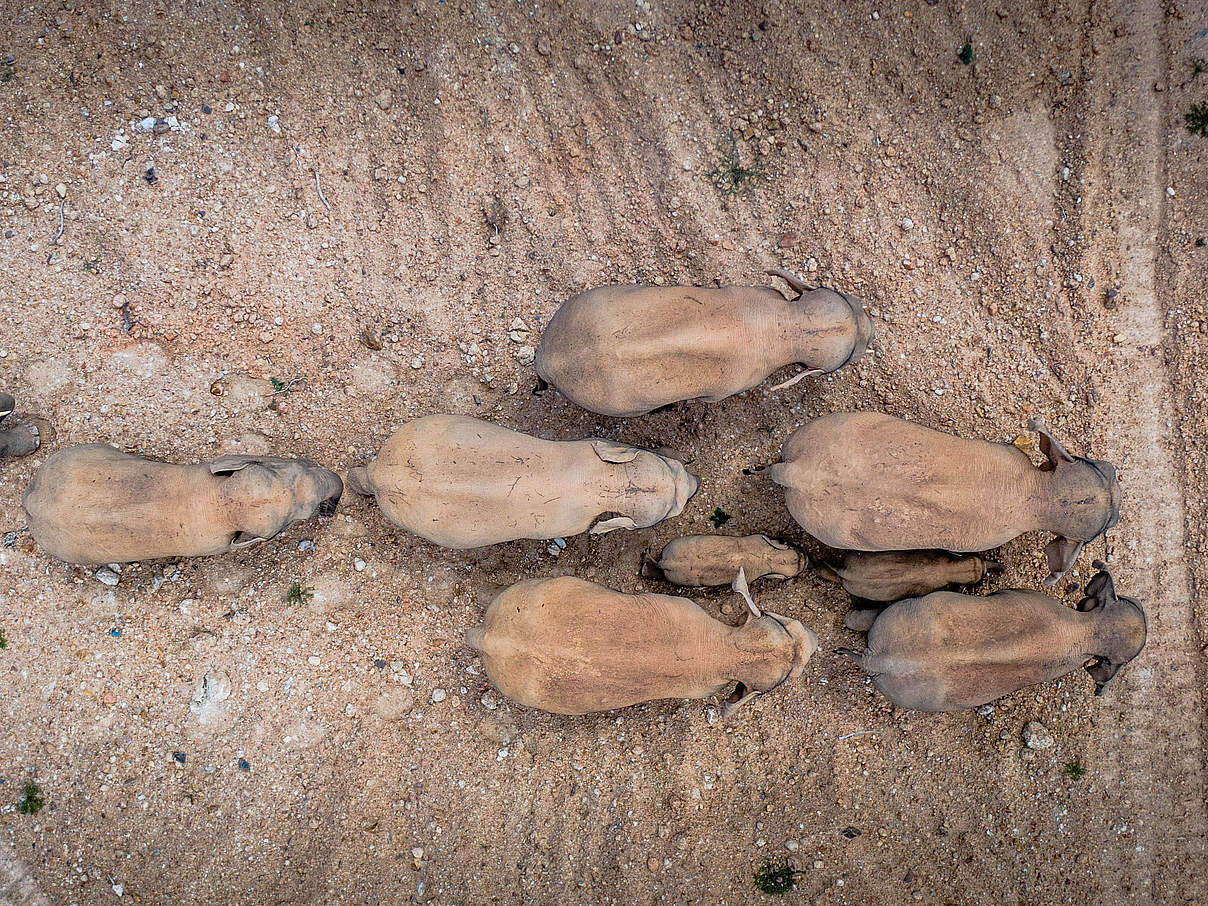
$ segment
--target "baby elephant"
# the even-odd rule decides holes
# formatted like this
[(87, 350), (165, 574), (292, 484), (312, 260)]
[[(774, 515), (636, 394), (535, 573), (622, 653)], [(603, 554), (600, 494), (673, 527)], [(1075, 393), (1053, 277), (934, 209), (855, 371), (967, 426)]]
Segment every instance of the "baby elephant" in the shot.
[(1098, 696), (1120, 668), (1138, 655), (1146, 641), (1146, 617), (1137, 600), (1116, 595), (1112, 578), (1100, 561), (1094, 562), (1100, 571), (1090, 582), (1076, 611), (1034, 590), (1005, 590), (982, 598), (943, 591), (898, 602), (883, 611), (852, 611), (846, 621), (849, 628), (868, 631), (867, 648), (862, 652), (844, 648), (839, 651), (855, 660), (872, 678), (880, 692), (900, 707), (931, 711), (947, 711), (977, 707), (1029, 685), (1051, 681), (1084, 666), (1095, 681)]
[(33, 537), (42, 548), (66, 562), (85, 564), (121, 563), (147, 559), (220, 554), (274, 537), (291, 525), (316, 515), (332, 516), (344, 488), (339, 476), (307, 460), (265, 456), (224, 456), (202, 465), (177, 465), (134, 457), (102, 443), (70, 447), (54, 454), (38, 469), (22, 501)]
[(699, 398), (714, 402), (755, 387), (780, 368), (798, 362), (808, 369), (775, 389), (794, 383), (802, 377), (832, 372), (862, 357), (875, 332), (860, 300), (827, 288), (810, 288), (788, 274), (774, 270), (798, 294), (790, 300), (770, 287), (729, 286), (718, 288), (628, 286), (601, 287), (576, 295), (563, 304), (551, 319), (535, 357), (537, 374), (583, 408), (608, 416), (637, 416), (678, 401)]
[[(37, 427), (32, 424), (19, 424), (0, 431), (0, 457), (20, 457), (28, 455), (38, 449), (41, 439)], [(11, 394), (0, 392), (0, 422), (4, 421), (16, 408), (15, 400)]]
[(811, 562), (815, 574), (840, 585), (855, 598), (878, 602), (894, 601), (907, 597), (923, 595), (950, 585), (971, 585), (981, 581), (987, 571), (1000, 569), (997, 563), (974, 556), (961, 556), (942, 551), (925, 550), (878, 553), (847, 551), (834, 563)]
[(744, 626), (732, 627), (713, 618), (687, 598), (653, 594), (626, 595), (574, 577), (525, 580), (501, 592), (488, 607), (483, 626), (467, 631), (466, 644), (480, 652), (487, 675), (500, 691), (522, 705), (562, 714), (577, 715), (610, 710), (657, 699), (711, 697), (737, 681), (737, 686), (722, 710), (727, 717), (746, 700), (798, 677), (818, 644), (814, 633), (795, 620), (758, 609), (750, 597), (744, 577), (740, 572), (733, 585), (751, 609)]
[[(560, 442), (531, 437), (495, 424), (464, 416), (432, 415), (412, 421), (395, 433), (370, 465), (349, 471), (349, 487), (358, 494), (375, 496), (386, 517), (396, 525), (447, 548), (466, 549), (520, 539), (546, 539), (569, 536), (589, 530), (596, 535), (616, 529), (646, 528), (680, 513), (699, 485), (679, 461), (650, 451), (602, 439)], [(605, 513), (619, 515), (591, 525)]]
[(1049, 531), (1059, 536), (1046, 548), (1050, 586), (1070, 568), (1085, 543), (1103, 534), (1119, 520), (1120, 490), (1112, 463), (1071, 456), (1039, 423), (1028, 423), (1041, 434), (1040, 447), (1049, 462), (1038, 468), (1014, 445), (959, 438), (875, 412), (827, 414), (798, 429), (784, 445), (781, 462), (768, 467), (773, 481), (785, 487), (788, 510), (809, 533), (830, 547), (867, 551), (885, 551), (928, 548), (965, 552), (986, 551), (1029, 531)]
[(792, 546), (761, 534), (742, 537), (711, 535), (693, 535), (675, 539), (666, 545), (657, 561), (648, 558), (643, 561), (642, 574), (649, 578), (660, 578), (677, 585), (695, 587), (729, 584), (738, 570), (742, 569), (749, 581), (764, 577), (785, 579), (797, 576), (807, 565), (806, 555)]

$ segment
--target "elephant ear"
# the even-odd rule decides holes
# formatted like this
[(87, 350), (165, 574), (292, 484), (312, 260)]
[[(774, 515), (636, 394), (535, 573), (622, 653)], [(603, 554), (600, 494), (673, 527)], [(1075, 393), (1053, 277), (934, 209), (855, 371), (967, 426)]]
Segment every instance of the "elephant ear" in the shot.
[(1065, 463), (1074, 463), (1075, 459), (1040, 421), (1036, 419), (1030, 419), (1027, 424), (1028, 429), (1038, 431), (1040, 439), (1039, 444), (1041, 452), (1045, 455), (1047, 462), (1039, 468), (1043, 471), (1052, 471), (1059, 465)]
[(1046, 560), (1050, 570), (1050, 574), (1044, 581), (1045, 586), (1054, 586), (1071, 567), (1083, 548), (1085, 542), (1072, 540), (1057, 536), (1046, 547)]
[(762, 693), (756, 689), (748, 691), (746, 686), (740, 681), (728, 698), (722, 703), (721, 714), (722, 721), (727, 720), (744, 704)]
[(263, 458), (251, 455), (238, 455), (232, 454), (222, 456), (209, 463), (210, 474), (221, 476), (229, 475), (241, 470), (250, 465), (263, 463)]
[(641, 451), (635, 447), (606, 440), (594, 439), (589, 442), (597, 455), (602, 461), (612, 463), (627, 463), (633, 461)]
[(592, 535), (602, 535), (617, 530), (630, 530), (638, 528), (636, 523), (631, 517), (619, 516), (610, 519), (604, 520), (595, 524), (588, 532)]

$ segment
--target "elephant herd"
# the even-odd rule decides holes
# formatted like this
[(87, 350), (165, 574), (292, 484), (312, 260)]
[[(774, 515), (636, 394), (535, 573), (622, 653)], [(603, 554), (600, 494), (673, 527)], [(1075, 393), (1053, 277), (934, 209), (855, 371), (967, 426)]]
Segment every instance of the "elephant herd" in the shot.
[[(654, 593), (627, 595), (575, 577), (528, 579), (501, 591), (466, 635), (495, 687), (519, 704), (568, 715), (604, 711), (650, 700), (726, 696), (723, 712), (799, 678), (819, 642), (798, 619), (759, 609), (747, 584), (763, 577), (789, 579), (809, 569), (849, 590), (855, 603), (845, 625), (868, 634), (863, 649), (839, 649), (867, 671), (879, 691), (899, 706), (935, 711), (970, 708), (1085, 666), (1100, 691), (1146, 642), (1145, 614), (1136, 600), (1118, 595), (1102, 563), (1075, 610), (1037, 590), (1013, 589), (982, 597), (945, 589), (975, 583), (997, 566), (977, 555), (1029, 532), (1053, 534), (1045, 552), (1051, 586), (1072, 567), (1083, 546), (1112, 528), (1120, 518), (1121, 490), (1112, 464), (1073, 455), (1036, 421), (1042, 465), (1014, 445), (951, 436), (884, 413), (836, 412), (807, 421), (786, 439), (780, 461), (759, 471), (782, 489), (789, 512), (808, 534), (840, 553), (824, 562), (767, 535), (679, 537), (642, 564), (643, 576), (689, 587), (729, 584), (745, 603), (746, 621), (735, 627), (712, 617), (688, 598)], [(589, 411), (631, 419), (690, 398), (717, 402), (757, 386), (775, 371), (795, 363), (803, 370), (775, 390), (859, 360), (875, 337), (862, 303), (842, 292), (808, 286), (780, 271), (792, 294), (765, 287), (601, 287), (565, 301), (548, 324), (534, 362), (539, 380)], [(469, 549), (518, 540), (645, 529), (678, 516), (700, 485), (676, 455), (599, 438), (554, 442), (463, 415), (432, 414), (404, 424), (371, 461), (347, 472), (349, 490), (375, 499), (383, 515), (401, 529), (448, 548)], [(228, 455), (197, 466), (155, 462), (95, 442), (59, 450), (42, 462), (22, 500), (32, 537), (49, 555), (84, 565), (221, 554), (274, 537), (298, 521), (333, 515), (346, 485), (337, 473), (302, 458)]]

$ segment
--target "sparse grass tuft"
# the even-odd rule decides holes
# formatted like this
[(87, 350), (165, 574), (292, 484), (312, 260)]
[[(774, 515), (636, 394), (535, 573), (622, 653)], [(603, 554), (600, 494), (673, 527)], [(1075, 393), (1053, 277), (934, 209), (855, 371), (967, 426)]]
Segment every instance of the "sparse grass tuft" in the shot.
[(714, 524), (715, 528), (719, 528), (731, 520), (732, 516), (718, 507), (710, 517), (709, 517)]
[(305, 604), (313, 598), (313, 589), (302, 585), (298, 581), (294, 581), (290, 587), (284, 599), (288, 604), (301, 605)]
[(1204, 138), (1208, 138), (1208, 100), (1193, 105), (1185, 114), (1185, 124), (1189, 132)]
[(962, 46), (958, 52), (957, 57), (962, 64), (966, 66), (970, 65), (973, 59), (973, 47), (971, 43), (967, 43)]
[(1080, 779), (1087, 773), (1087, 769), (1079, 760), (1075, 759), (1066, 763), (1061, 772), (1068, 778), (1075, 781)]
[(757, 889), (766, 894), (773, 895), (782, 895), (789, 892), (795, 888), (795, 877), (802, 872), (792, 870), (787, 861), (780, 865), (768, 862), (754, 874), (754, 882)]
[(40, 787), (34, 781), (27, 781), (24, 787), (22, 798), (18, 801), (17, 809), (20, 814), (35, 815), (44, 807), (44, 801)]
[(724, 195), (735, 195), (746, 185), (762, 177), (763, 171), (757, 161), (750, 167), (743, 166), (738, 160), (736, 140), (732, 134), (729, 138), (729, 147), (720, 166), (708, 174), (719, 191)]
[(0, 650), (5, 650), (7, 646), (7, 643), (2, 629), (0, 629)]

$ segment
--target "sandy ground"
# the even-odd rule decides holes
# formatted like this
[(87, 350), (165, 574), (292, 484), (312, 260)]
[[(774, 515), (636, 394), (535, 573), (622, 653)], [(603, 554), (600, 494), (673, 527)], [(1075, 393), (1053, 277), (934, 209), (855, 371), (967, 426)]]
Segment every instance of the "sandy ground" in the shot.
[[(44, 428), (44, 451), (0, 464), (0, 529), (23, 528), (19, 497), (48, 451), (98, 439), (150, 457), (201, 462), (225, 451), (298, 453), (342, 470), (363, 462), (400, 423), (433, 411), (470, 413), (552, 438), (598, 435), (688, 451), (703, 488), (680, 518), (643, 532), (572, 538), (557, 558), (538, 541), (454, 554), (393, 530), (370, 503), (348, 498), (334, 521), (307, 524), (236, 556), (127, 566), (114, 588), (10, 535), (0, 550), (0, 903), (743, 903), (769, 901), (752, 883), (758, 867), (785, 859), (801, 872), (789, 903), (1208, 903), (1205, 785), (1206, 573), (1206, 247), (1205, 141), (1185, 131), (1183, 111), (1208, 96), (1208, 8), (1202, 3), (897, 4), (625, 3), (9, 3), (0, 21), (0, 278), (0, 382)], [(717, 506), (734, 516), (725, 531), (761, 531), (807, 544), (773, 486), (741, 469), (773, 460), (790, 431), (814, 414), (872, 408), (970, 436), (1009, 441), (1029, 414), (1042, 417), (1073, 450), (1117, 462), (1126, 495), (1120, 526), (1090, 546), (1059, 591), (1070, 602), (1100, 556), (1149, 611), (1150, 645), (1100, 699), (1083, 673), (1007, 697), (987, 712), (931, 715), (893, 710), (833, 648), (857, 641), (842, 628), (843, 597), (813, 577), (754, 587), (761, 603), (812, 625), (823, 645), (801, 680), (716, 723), (709, 702), (663, 702), (576, 720), (522, 710), (494, 694), (462, 637), (497, 588), (526, 577), (577, 574), (630, 592), (654, 586), (637, 576), (641, 550), (706, 529)], [(609, 282), (759, 283), (774, 265), (864, 296), (881, 333), (873, 355), (832, 378), (623, 421), (594, 417), (552, 393), (536, 397), (525, 353), (558, 303), (582, 288)], [(985, 587), (1040, 587), (1044, 537), (1025, 536), (995, 554), (1008, 568)], [(226, 374), (299, 382), (276, 398), (210, 390)], [(1020, 728), (1035, 719), (1052, 730), (1055, 747), (1025, 750)], [(40, 786), (46, 806), (32, 817), (15, 808), (28, 780)], [(715, 615), (732, 599), (720, 590), (693, 596)], [(314, 590), (304, 604), (284, 600), (293, 581)]]

